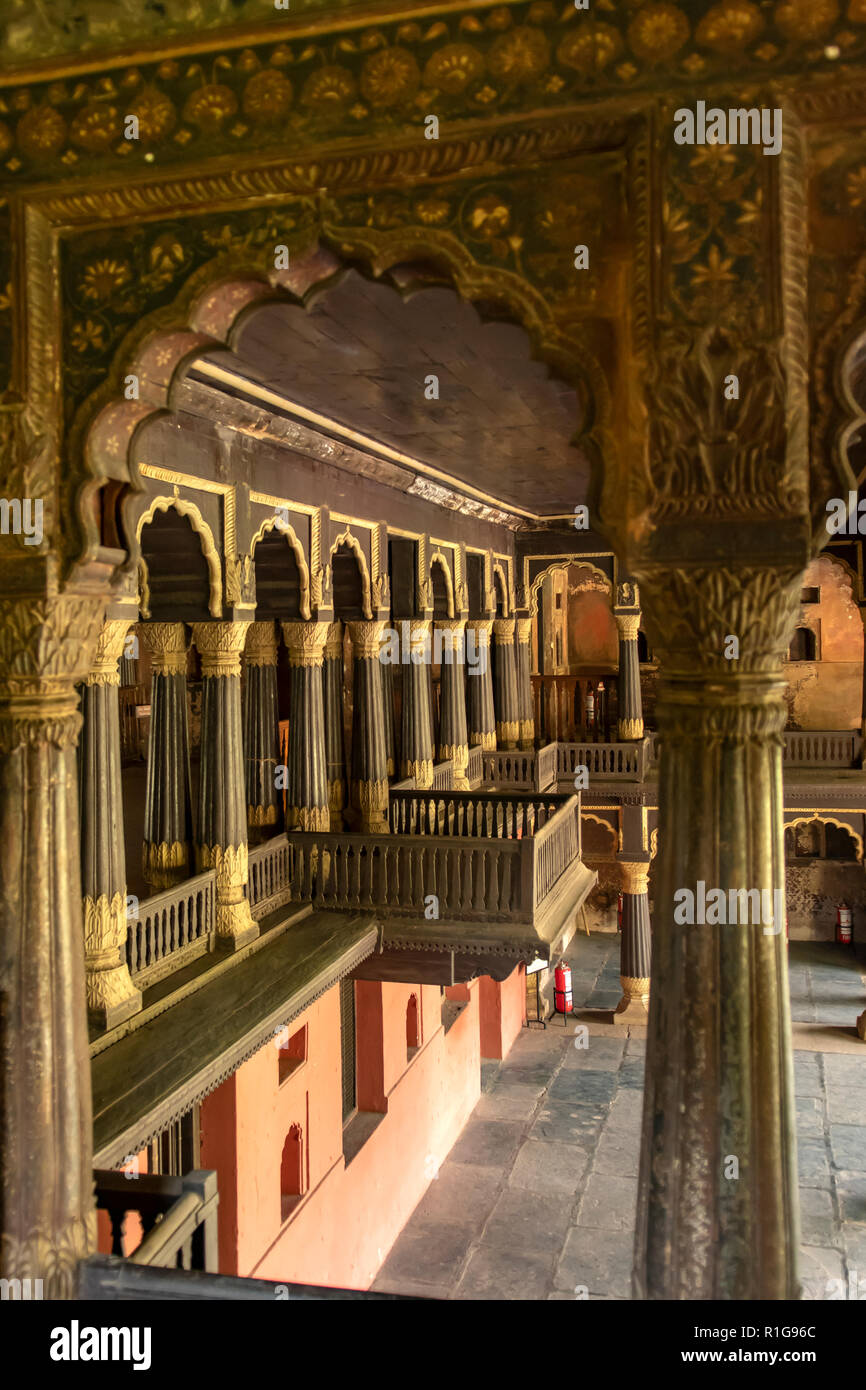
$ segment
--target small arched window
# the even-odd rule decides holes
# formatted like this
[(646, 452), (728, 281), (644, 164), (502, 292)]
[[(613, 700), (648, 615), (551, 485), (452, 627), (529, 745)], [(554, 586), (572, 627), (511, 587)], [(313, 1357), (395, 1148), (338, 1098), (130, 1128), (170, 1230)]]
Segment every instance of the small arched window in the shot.
[(303, 1139), (303, 1130), (299, 1124), (294, 1124), (290, 1128), (283, 1147), (280, 1176), (282, 1219), (285, 1220), (299, 1201), (305, 1190)]
[(798, 627), (795, 631), (788, 654), (788, 661), (814, 661), (818, 660), (816, 635), (812, 629), (805, 627)]
[(420, 1047), (420, 1025), (417, 995), (413, 994), (408, 1001), (406, 1013), (406, 1030), (407, 1062), (411, 1060)]

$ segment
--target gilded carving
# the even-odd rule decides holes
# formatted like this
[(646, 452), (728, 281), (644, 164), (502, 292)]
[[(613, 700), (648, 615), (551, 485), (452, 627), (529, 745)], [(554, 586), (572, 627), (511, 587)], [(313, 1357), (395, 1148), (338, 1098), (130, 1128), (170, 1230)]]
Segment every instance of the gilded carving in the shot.
[(615, 611), (614, 614), (619, 640), (637, 642), (638, 635), (641, 624), (641, 613), (623, 613)]
[(250, 622), (208, 622), (192, 624), (193, 643), (200, 654), (203, 677), (240, 677), (241, 659)]
[(148, 622), (141, 625), (140, 631), (151, 658), (151, 667), (153, 675), (186, 675), (187, 667), (188, 640), (185, 627), (182, 623)]
[(138, 520), (136, 531), (136, 542), (140, 548), (143, 529), (153, 518), (157, 511), (176, 510), (178, 514), (189, 518), (193, 528), (201, 539), (202, 551), (208, 567), (210, 582), (209, 608), (212, 615), (217, 618), (222, 615), (222, 584), (220, 560), (213, 533), (196, 505), (178, 496), (168, 497), (162, 496), (154, 499)]
[(277, 666), (278, 637), (273, 621), (251, 622), (247, 632), (244, 650), (244, 658), (247, 665), (264, 666)]
[(127, 933), (126, 894), (119, 891), (110, 898), (104, 893), (94, 900), (86, 895), (83, 899), (83, 918), (86, 974), (85, 982), (88, 1011), (111, 1025), (121, 1016), (125, 1016), (141, 1008), (141, 994), (132, 981), (124, 955)]
[(325, 622), (311, 622), (282, 622), (282, 628), (284, 641), (288, 650), (290, 663), (294, 666), (321, 666), (324, 658), (324, 650), (332, 624)]
[(385, 637), (385, 621), (359, 621), (349, 623), (348, 628), (355, 656), (360, 659), (378, 660), (382, 643)]
[(100, 631), (94, 663), (84, 680), (87, 685), (119, 685), (119, 659), (123, 652), (127, 633), (132, 619), (123, 619), (104, 622)]

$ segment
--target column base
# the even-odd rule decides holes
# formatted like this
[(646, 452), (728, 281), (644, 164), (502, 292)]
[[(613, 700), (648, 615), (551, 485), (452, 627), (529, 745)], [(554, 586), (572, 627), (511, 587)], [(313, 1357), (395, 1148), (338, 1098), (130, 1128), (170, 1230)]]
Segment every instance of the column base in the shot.
[(259, 926), (252, 917), (248, 902), (245, 898), (238, 902), (224, 903), (216, 902), (216, 920), (217, 924), (216, 945), (220, 951), (232, 953), (241, 949), (259, 936), (260, 932)]
[(649, 1017), (649, 997), (650, 983), (649, 979), (640, 979), (620, 976), (620, 980), (623, 990), (623, 996), (612, 1015), (611, 1020), (614, 1024), (629, 1023), (638, 1023), (647, 1024)]
[(534, 750), (535, 736), (534, 721), (519, 720), (518, 724), (519, 734), (519, 746), (521, 750)]
[(618, 721), (618, 737), (619, 741), (638, 741), (642, 739), (644, 735), (644, 727), (642, 719), (628, 719)]
[(86, 990), (88, 1022), (103, 1031), (109, 1031), (142, 1009), (142, 994), (132, 981), (125, 963), (112, 969), (88, 972), (86, 976)]
[(185, 842), (154, 842), (144, 841), (142, 849), (142, 869), (145, 882), (157, 892), (166, 891), (191, 876), (189, 864), (190, 860), (189, 845)]
[(856, 1026), (858, 1036), (862, 1041), (866, 1042), (866, 1009), (858, 1018)]

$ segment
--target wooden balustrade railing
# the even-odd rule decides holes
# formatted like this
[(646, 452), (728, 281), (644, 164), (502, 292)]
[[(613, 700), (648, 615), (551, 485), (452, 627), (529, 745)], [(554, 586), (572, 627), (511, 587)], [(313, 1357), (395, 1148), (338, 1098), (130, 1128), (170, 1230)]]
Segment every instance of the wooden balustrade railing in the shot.
[(197, 1170), (182, 1177), (145, 1175), (131, 1177), (126, 1172), (98, 1171), (94, 1173), (97, 1208), (107, 1211), (111, 1222), (112, 1255), (123, 1256), (127, 1218), (132, 1211), (139, 1216), (143, 1233), (141, 1243), (127, 1258), (137, 1265), (216, 1272), (218, 1264), (217, 1231), (216, 1225), (218, 1197), (216, 1172)]
[(558, 742), (557, 776), (572, 780), (578, 767), (586, 766), (591, 777), (615, 780), (643, 780), (648, 764), (648, 745), (642, 740), (634, 742), (612, 743)]
[(556, 743), (550, 743), (538, 749), (535, 755), (535, 791), (542, 792), (556, 785), (558, 770), (558, 748)]
[(451, 792), (445, 796), (432, 791), (396, 791), (392, 789), (389, 801), (389, 823), (392, 835), (446, 836), (505, 839), (531, 837), (569, 800), (568, 796), (551, 793), (543, 797), (501, 793)]
[(533, 838), (534, 863), (533, 868), (534, 904), (536, 909), (571, 863), (581, 855), (580, 803), (577, 794), (568, 798), (565, 805), (539, 829)]
[(444, 790), (453, 788), (454, 771), (453, 764), (453, 760), (448, 760), (434, 765), (433, 772), (433, 790)]
[(472, 745), (469, 749), (469, 755), (467, 769), (467, 779), (473, 789), (478, 787), (483, 779), (483, 755), (481, 745)]
[(483, 782), (519, 789), (534, 790), (536, 785), (536, 760), (534, 751), (502, 750), (493, 750), (483, 752)]
[(288, 886), (291, 876), (291, 840), (284, 834), (271, 838), (250, 851), (248, 857), (248, 878), (247, 893), (252, 917), (258, 921), (292, 899)]
[[(610, 712), (608, 690), (617, 677), (611, 673), (583, 675), (532, 675), (532, 685), (536, 736), (546, 742), (567, 741), (609, 741), (610, 734), (609, 722)], [(591, 692), (592, 702), (588, 698)]]
[(783, 751), (783, 765), (790, 768), (828, 767), (851, 768), (859, 766), (863, 745), (861, 733), (855, 731), (785, 730), (784, 734)]
[(128, 923), (126, 954), (129, 971), (139, 988), (143, 988), (200, 954), (215, 949), (215, 871), (209, 870), (139, 903), (137, 919)]

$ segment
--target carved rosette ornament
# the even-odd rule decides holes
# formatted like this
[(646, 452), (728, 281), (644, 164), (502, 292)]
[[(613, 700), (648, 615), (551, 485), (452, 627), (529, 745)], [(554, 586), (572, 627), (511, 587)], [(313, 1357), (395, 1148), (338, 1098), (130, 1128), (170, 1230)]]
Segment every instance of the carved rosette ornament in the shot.
[(465, 663), (465, 620), (459, 619), (436, 620), (435, 627), (442, 635), (442, 658), (440, 668), (440, 727), (438, 753), (439, 761), (453, 761), (453, 785), (455, 790), (468, 790), (469, 786), (467, 774), (469, 751), (466, 712), (466, 698), (464, 677)]
[(80, 834), (87, 1005), (91, 1020), (104, 1030), (115, 1026), (141, 1008), (141, 993), (131, 980), (126, 958), (127, 922), (125, 848), (124, 844), (119, 711), (118, 702), (119, 664), (130, 620), (110, 620), (102, 625), (94, 661), (84, 683), (82, 694), (82, 727), (79, 758), (80, 792)]
[(494, 619), (469, 619), (466, 624), (466, 642), (473, 644), (474, 661), (470, 662), (466, 677), (468, 738), (470, 746), (480, 746), (483, 751), (496, 751), (496, 734), (493, 689), (492, 664), (490, 642)]
[(385, 623), (381, 621), (359, 621), (348, 624), (353, 650), (353, 711), (351, 792), (353, 805), (360, 818), (361, 828), (368, 833), (383, 833), (387, 831), (388, 801), (387, 753), (382, 674), (380, 652), (385, 633)]
[(94, 659), (104, 605), (94, 597), (10, 598), (0, 596), (0, 801), (4, 827), (0, 917), (4, 954), (2, 1071), (3, 1148), (0, 1253), (0, 1278), (42, 1279), (45, 1298), (73, 1298), (78, 1264), (96, 1249), (96, 1225), (92, 1181), (92, 1125), (85, 982), (81, 871), (78, 850), (78, 783), (75, 747), (81, 724), (74, 684), (84, 679)]
[(323, 621), (283, 622), (282, 627), (284, 640), (288, 649), (291, 672), (289, 724), (289, 751), (286, 818), (288, 830), (323, 833), (330, 828), (330, 818), (327, 776), (327, 753), (323, 688), (323, 668), (325, 647), (333, 625)]
[(202, 662), (201, 771), (199, 790), (197, 855), (199, 871), (216, 870), (217, 943), (222, 949), (237, 950), (255, 938), (259, 932), (244, 891), (248, 876), (247, 811), (245, 791), (240, 684), (240, 662), (250, 624), (246, 622), (193, 623), (193, 639)]

